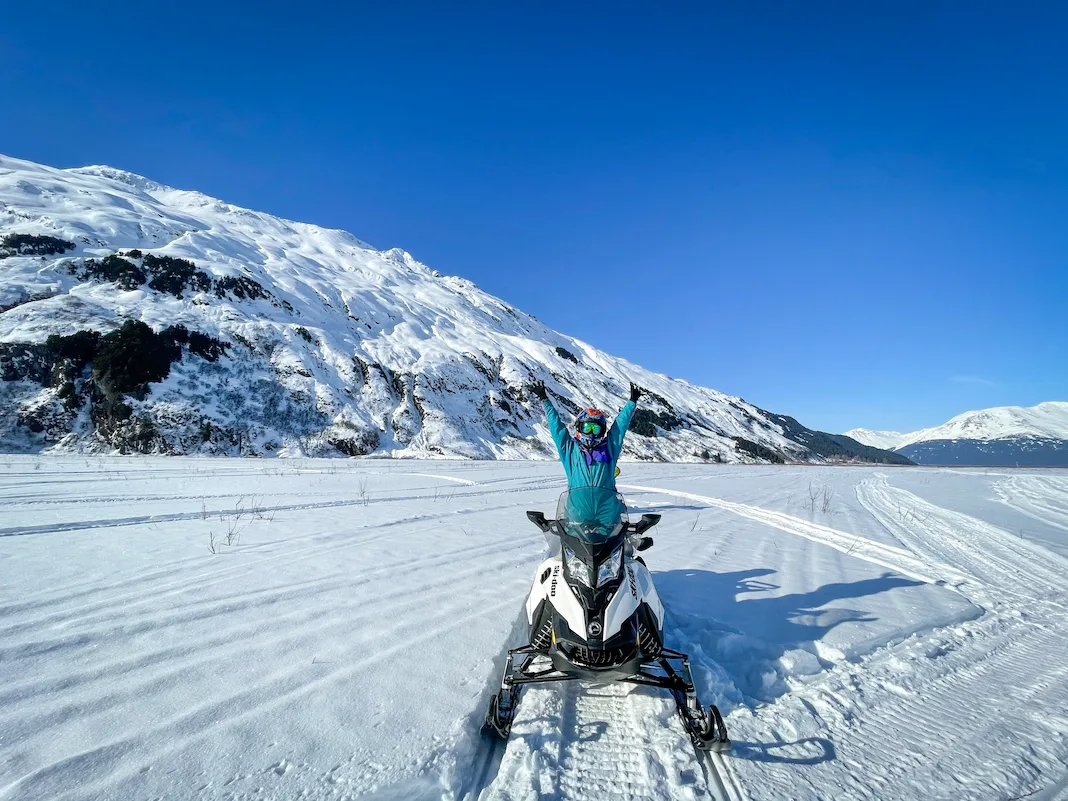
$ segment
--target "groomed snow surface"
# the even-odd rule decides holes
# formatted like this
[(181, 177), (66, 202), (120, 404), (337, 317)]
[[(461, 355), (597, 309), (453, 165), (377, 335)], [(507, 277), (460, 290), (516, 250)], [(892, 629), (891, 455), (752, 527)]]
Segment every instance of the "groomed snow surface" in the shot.
[(699, 694), (725, 712), (735, 749), (708, 772), (696, 758), (666, 697), (650, 689), (570, 684), (527, 689), (508, 747), (492, 752), (477, 734), (485, 703), (498, 682), (503, 651), (520, 638), (519, 611), (546, 541), (522, 516), (525, 509), (551, 511), (564, 483), (551, 463), (56, 458), (0, 456), (0, 800), (79, 799), (602, 799), (1063, 799), (1068, 793), (1068, 481), (1065, 472), (625, 464), (619, 482), (634, 512), (663, 514), (646, 558), (668, 610), (667, 644), (690, 653)]

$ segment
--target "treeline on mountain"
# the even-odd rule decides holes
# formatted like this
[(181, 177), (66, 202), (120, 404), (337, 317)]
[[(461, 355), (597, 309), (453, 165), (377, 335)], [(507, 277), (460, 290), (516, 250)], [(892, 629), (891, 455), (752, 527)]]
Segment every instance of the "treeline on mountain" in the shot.
[(51, 236), (14, 233), (0, 237), (0, 258), (15, 256), (42, 256), (62, 254), (75, 248), (75, 243)]
[(777, 464), (784, 464), (785, 460), (780, 454), (758, 443), (746, 439), (739, 436), (732, 436), (731, 439), (735, 444), (738, 451), (742, 452), (754, 457)]
[[(141, 398), (147, 393), (148, 384), (164, 380), (169, 374), (171, 365), (182, 359), (183, 345), (192, 353), (214, 363), (232, 347), (223, 341), (197, 331), (191, 331), (183, 325), (169, 326), (158, 333), (141, 321), (126, 320), (120, 328), (103, 335), (95, 331), (83, 330), (68, 336), (51, 335), (46, 342), (46, 347), (64, 380), (72, 381), (87, 364), (92, 366), (92, 378), (107, 397), (116, 397), (126, 394)], [(58, 374), (53, 366), (53, 376)]]
[(175, 257), (146, 254), (136, 249), (124, 253), (108, 255), (102, 259), (87, 259), (83, 262), (68, 264), (68, 271), (83, 281), (96, 280), (104, 282), (114, 282), (127, 291), (136, 289), (147, 283), (150, 289), (182, 299), (185, 292), (211, 292), (220, 299), (229, 294), (236, 298), (249, 300), (264, 299), (293, 311), (287, 301), (279, 301), (259, 283), (245, 276), (225, 276), (213, 278), (189, 260)]
[(174, 363), (182, 360), (185, 352), (212, 362), (218, 361), (232, 347), (229, 343), (179, 325), (169, 326), (157, 332), (141, 321), (127, 320), (117, 329), (105, 334), (91, 330), (81, 330), (66, 336), (52, 335), (41, 345), (18, 343), (0, 345), (0, 377), (4, 380), (29, 380), (54, 389), (54, 403), (44, 398), (19, 410), (18, 421), (32, 432), (70, 430), (86, 401), (90, 402), (88, 417), (104, 439), (116, 438), (122, 448), (142, 452), (157, 452), (163, 441), (153, 420), (143, 415), (135, 419), (128, 398), (145, 399), (150, 385), (167, 379)]
[(929, 440), (902, 447), (901, 453), (920, 465), (957, 466), (968, 466), (1051, 467), (1068, 468), (1068, 440), (1029, 436), (1017, 436), (990, 440)]

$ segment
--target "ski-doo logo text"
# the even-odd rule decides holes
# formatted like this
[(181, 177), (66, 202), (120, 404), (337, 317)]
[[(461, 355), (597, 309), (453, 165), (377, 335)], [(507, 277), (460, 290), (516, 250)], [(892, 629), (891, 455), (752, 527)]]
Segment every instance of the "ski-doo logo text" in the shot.
[(629, 587), (633, 597), (637, 599), (638, 594), (634, 572), (631, 566), (627, 565), (627, 571)]
[(557, 583), (558, 575), (560, 570), (560, 566), (554, 566), (552, 573), (552, 578), (550, 586), (550, 597), (555, 597), (557, 587)]

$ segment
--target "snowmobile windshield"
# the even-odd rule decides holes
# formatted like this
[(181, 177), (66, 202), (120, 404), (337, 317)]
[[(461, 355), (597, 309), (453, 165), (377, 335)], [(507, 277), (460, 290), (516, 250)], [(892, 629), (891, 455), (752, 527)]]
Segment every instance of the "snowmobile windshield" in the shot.
[(556, 518), (565, 533), (587, 543), (598, 544), (620, 534), (628, 520), (626, 506), (622, 495), (601, 487), (583, 487), (569, 490), (561, 495), (558, 502)]

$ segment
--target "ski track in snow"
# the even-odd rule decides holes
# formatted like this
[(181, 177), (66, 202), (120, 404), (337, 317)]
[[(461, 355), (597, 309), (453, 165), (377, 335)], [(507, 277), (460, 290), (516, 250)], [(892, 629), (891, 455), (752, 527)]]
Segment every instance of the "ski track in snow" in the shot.
[(892, 488), (884, 475), (877, 475), (857, 487), (859, 501), (909, 549), (931, 564), (953, 564), (971, 579), (958, 586), (984, 606), (994, 606), (1008, 594), (1027, 604), (1036, 603), (1066, 613), (1068, 560), (1017, 536), (978, 519), (934, 505), (904, 490)]
[(1008, 477), (994, 485), (995, 492), (1002, 503), (1036, 520), (1068, 532), (1068, 477), (1060, 477), (1021, 475)]
[[(0, 538), (0, 800), (11, 801), (134, 798), (305, 801), (678, 799), (682, 800), (969, 799), (1063, 801), (1068, 774), (1068, 561), (983, 520), (946, 509), (893, 485), (894, 470), (776, 471), (624, 465), (635, 498), (655, 493), (689, 503), (666, 504), (649, 562), (661, 591), (679, 593), (734, 573), (743, 576), (733, 597), (776, 615), (775, 572), (802, 567), (822, 571), (810, 584), (848, 587), (844, 570), (872, 597), (849, 605), (893, 615), (914, 606), (879, 603), (882, 596), (915, 598), (915, 622), (848, 612), (848, 625), (818, 628), (824, 595), (788, 588), (783, 651), (747, 655), (746, 649), (770, 646), (716, 620), (729, 609), (669, 606), (667, 639), (690, 650), (702, 701), (721, 704), (736, 746), (731, 755), (700, 762), (667, 695), (649, 688), (565, 683), (525, 688), (511, 739), (495, 748), (477, 734), (487, 696), (499, 680), (503, 651), (525, 634), (519, 609), (544, 550), (543, 537), (522, 518), (524, 508), (550, 509), (563, 485), (556, 466), (433, 462), (420, 473), (366, 460), (327, 469), (314, 461), (282, 470), (268, 464), (165, 460), (99, 462), (94, 469), (33, 470), (31, 459), (16, 460), (0, 468), (6, 538)], [(1055, 527), (1064, 523), (1065, 481), (1049, 474), (1004, 475), (1001, 504)], [(852, 484), (842, 516), (806, 520), (782, 510), (792, 488), (825, 475)], [(733, 684), (747, 664), (765, 671), (773, 661), (781, 684), (759, 704)], [(954, 610), (924, 625), (923, 592), (968, 599), (983, 610), (977, 618)], [(212, 556), (205, 544), (239, 516), (240, 540)], [(770, 480), (772, 509), (719, 497), (730, 490), (757, 499)], [(707, 506), (726, 512), (709, 533), (696, 529)], [(715, 665), (716, 644), (733, 643), (734, 663)], [(880, 580), (870, 563), (916, 580)], [(811, 645), (793, 642), (796, 628), (814, 632)], [(724, 521), (745, 520), (737, 533)]]
[(960, 583), (965, 577), (947, 563), (918, 559), (915, 553), (903, 548), (897, 548), (863, 537), (804, 520), (784, 513), (692, 493), (655, 487), (632, 485), (619, 485), (620, 489), (669, 495), (699, 502), (708, 506), (718, 508), (833, 548), (847, 554), (927, 583)]

